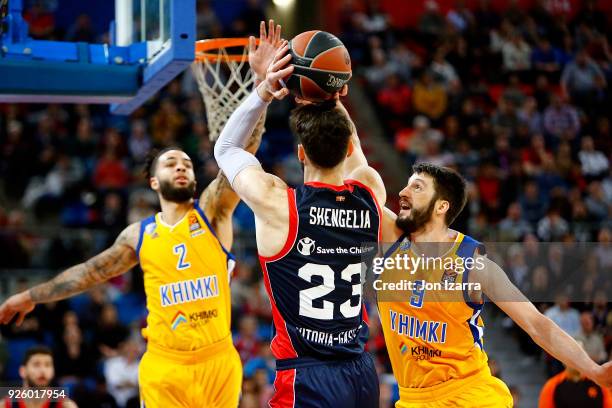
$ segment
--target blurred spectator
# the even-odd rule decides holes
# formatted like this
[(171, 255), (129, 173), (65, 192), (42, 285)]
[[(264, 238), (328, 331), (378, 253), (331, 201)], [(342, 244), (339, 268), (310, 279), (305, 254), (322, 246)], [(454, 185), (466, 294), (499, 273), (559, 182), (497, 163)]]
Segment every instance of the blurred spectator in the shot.
[(25, 10), (23, 17), (29, 26), (29, 35), (36, 39), (51, 39), (55, 29), (55, 21), (53, 13), (46, 9), (42, 0), (33, 1), (31, 6)]
[(429, 117), (430, 119), (435, 120), (439, 119), (446, 110), (448, 100), (446, 92), (444, 88), (439, 82), (435, 81), (430, 71), (425, 71), (415, 85), (413, 91), (413, 106), (416, 111)]
[(544, 129), (549, 135), (553, 136), (555, 141), (562, 139), (571, 140), (576, 137), (580, 130), (580, 122), (577, 110), (572, 105), (563, 102), (560, 96), (556, 95), (551, 95), (551, 104), (544, 112)]
[(410, 89), (406, 84), (402, 82), (397, 74), (391, 74), (387, 79), (384, 87), (377, 92), (377, 100), (380, 106), (389, 117), (388, 120), (393, 123), (392, 128), (399, 128), (403, 120), (410, 110), (411, 93)]
[(91, 43), (95, 42), (96, 34), (92, 24), (91, 18), (87, 14), (83, 14), (78, 17), (73, 25), (69, 29), (66, 36), (68, 41), (77, 42), (82, 42)]
[(585, 204), (590, 215), (593, 219), (600, 222), (606, 219), (609, 210), (610, 202), (606, 200), (601, 183), (598, 181), (594, 181), (589, 184), (588, 189), (588, 194), (585, 200)]
[(366, 69), (365, 76), (369, 84), (372, 89), (380, 89), (389, 76), (398, 73), (395, 65), (388, 61), (385, 51), (381, 48), (377, 48), (372, 51), (372, 59), (373, 63), (372, 66)]
[(578, 335), (576, 336), (576, 340), (580, 341), (590, 358), (596, 362), (602, 364), (607, 362), (607, 353), (604, 344), (604, 340), (602, 334), (595, 331), (593, 314), (589, 311), (581, 312), (580, 319), (581, 329)]
[(413, 123), (413, 128), (400, 131), (396, 134), (395, 145), (400, 152), (410, 152), (415, 157), (425, 153), (426, 147), (429, 140), (440, 142), (443, 140), (443, 135), (439, 130), (430, 128), (430, 121), (426, 116), (419, 115), (414, 118)]
[(131, 131), (128, 143), (129, 148), (129, 152), (136, 164), (140, 164), (144, 163), (147, 155), (150, 151), (152, 147), (151, 141), (147, 133), (145, 121), (140, 120), (136, 120), (132, 122)]
[(76, 383), (85, 378), (93, 374), (94, 368), (91, 363), (92, 355), (91, 351), (84, 341), (82, 332), (77, 324), (72, 323), (64, 327), (63, 340), (56, 351), (57, 361), (56, 368), (60, 383)]
[(562, 218), (558, 209), (551, 207), (543, 218), (537, 223), (537, 234), (540, 239), (544, 241), (560, 241), (569, 231), (569, 225), (566, 220)]
[(102, 190), (111, 189), (121, 189), (127, 187), (130, 177), (129, 173), (125, 166), (111, 149), (107, 149), (99, 160), (95, 168), (93, 176), (93, 182), (95, 187)]
[(553, 48), (549, 40), (545, 36), (538, 41), (538, 45), (532, 51), (531, 59), (533, 66), (537, 72), (547, 75), (551, 79), (557, 79), (561, 68), (559, 51)]
[(521, 196), (520, 200), (522, 211), (526, 219), (530, 224), (535, 225), (544, 215), (548, 204), (547, 199), (539, 190), (537, 183), (534, 181), (527, 181), (524, 187), (523, 193)]
[(564, 93), (570, 97), (578, 106), (589, 106), (593, 99), (595, 92), (606, 85), (604, 75), (602, 71), (595, 62), (591, 60), (585, 50), (582, 50), (577, 53), (574, 61), (567, 64), (562, 73), (561, 83)]
[(236, 348), (241, 358), (243, 364), (247, 361), (256, 356), (260, 349), (261, 343), (257, 335), (257, 320), (254, 316), (244, 315), (239, 322), (239, 330), (234, 342)]
[(527, 97), (518, 113), (519, 118), (523, 123), (527, 125), (529, 130), (531, 134), (541, 134), (543, 130), (543, 122), (542, 115), (539, 113), (537, 99), (534, 97)]
[(98, 351), (105, 357), (115, 357), (119, 352), (120, 344), (126, 340), (129, 334), (128, 329), (119, 322), (116, 308), (113, 304), (107, 303), (102, 308), (99, 321), (95, 331), (96, 346), (98, 347)]
[(197, 38), (201, 39), (212, 38), (217, 38), (221, 36), (221, 25), (218, 18), (215, 13), (214, 9), (212, 7), (211, 0), (202, 0), (197, 2), (197, 15), (196, 20), (197, 34)]
[(128, 405), (129, 399), (134, 400), (137, 407), (139, 394), (138, 387), (138, 369), (139, 359), (141, 352), (139, 343), (134, 340), (127, 340), (122, 343), (119, 348), (119, 355), (109, 358), (104, 364), (104, 373), (109, 392), (115, 399), (119, 407), (124, 408)]
[(579, 334), (580, 330), (580, 315), (578, 311), (570, 306), (568, 294), (564, 293), (558, 293), (555, 299), (555, 305), (546, 311), (545, 315), (549, 318), (568, 334), (573, 337)]
[(601, 180), (607, 173), (609, 169), (609, 159), (600, 151), (595, 150), (594, 142), (592, 136), (584, 136), (581, 141), (581, 149), (578, 154), (578, 157), (580, 161), (582, 171), (582, 175), (588, 180)]
[(546, 148), (544, 138), (541, 134), (535, 134), (531, 140), (531, 145), (527, 148), (523, 149), (521, 154), (523, 169), (526, 175), (532, 176), (537, 175), (542, 171), (542, 168), (545, 163), (553, 163), (553, 158), (552, 153)]
[(518, 241), (528, 233), (532, 232), (532, 229), (528, 222), (522, 218), (520, 203), (514, 201), (508, 208), (506, 217), (499, 223), (500, 241), (510, 241), (508, 242)]
[(436, 78), (439, 81), (448, 89), (453, 86), (459, 84), (460, 82), (459, 78), (454, 68), (445, 58), (446, 51), (442, 48), (439, 48), (434, 55), (433, 60), (430, 66), (430, 71)]
[(447, 20), (457, 31), (462, 32), (467, 31), (470, 26), (474, 23), (474, 17), (471, 11), (467, 8), (464, 0), (457, 0), (454, 8), (450, 8), (446, 15)]
[(531, 48), (525, 41), (519, 32), (515, 32), (510, 35), (510, 40), (502, 40), (501, 50), (503, 61), (503, 68), (508, 72), (525, 72), (531, 68)]
[(424, 12), (421, 16), (418, 25), (419, 31), (423, 37), (425, 43), (433, 43), (442, 33), (445, 26), (445, 22), (444, 18), (440, 12), (438, 4), (436, 0), (427, 0), (424, 4), (425, 8)]

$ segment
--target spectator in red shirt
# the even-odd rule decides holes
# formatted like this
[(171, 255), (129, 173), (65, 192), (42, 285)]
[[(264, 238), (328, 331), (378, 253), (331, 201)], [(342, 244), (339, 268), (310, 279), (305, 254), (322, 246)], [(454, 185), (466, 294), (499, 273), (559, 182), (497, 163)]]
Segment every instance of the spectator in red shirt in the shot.
[(107, 149), (96, 165), (94, 172), (93, 181), (96, 188), (103, 189), (121, 189), (127, 186), (130, 178), (129, 173), (124, 164), (120, 161), (112, 150)]
[(397, 74), (393, 73), (387, 77), (385, 87), (378, 91), (377, 96), (377, 100), (381, 108), (388, 117), (389, 123), (392, 129), (396, 130), (400, 128), (403, 120), (410, 110), (411, 102), (411, 91), (407, 84), (403, 83)]

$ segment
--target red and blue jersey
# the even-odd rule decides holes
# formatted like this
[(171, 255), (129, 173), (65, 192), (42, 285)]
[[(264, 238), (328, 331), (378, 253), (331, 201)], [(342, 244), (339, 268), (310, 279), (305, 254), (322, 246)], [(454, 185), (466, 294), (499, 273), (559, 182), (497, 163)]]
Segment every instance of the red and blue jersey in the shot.
[(368, 331), (362, 299), (363, 277), (365, 273), (365, 259), (375, 254), (380, 237), (382, 212), (370, 188), (356, 181), (348, 180), (341, 187), (313, 182), (288, 191), (290, 215), (290, 226), (287, 240), (281, 252), (272, 257), (260, 257), (267, 291), (272, 305), (275, 334), (271, 346), (279, 370), (311, 361), (355, 358), (362, 353), (368, 336)]

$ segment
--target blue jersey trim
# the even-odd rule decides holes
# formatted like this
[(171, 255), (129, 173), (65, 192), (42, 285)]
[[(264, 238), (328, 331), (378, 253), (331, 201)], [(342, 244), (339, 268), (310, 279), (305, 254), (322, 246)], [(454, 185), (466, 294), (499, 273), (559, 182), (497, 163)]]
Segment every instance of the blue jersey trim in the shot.
[(155, 222), (155, 215), (146, 218), (142, 220), (141, 219), (140, 226), (138, 243), (136, 249), (136, 253), (139, 260), (140, 258), (140, 251), (144, 238), (144, 234), (146, 227), (150, 224)]
[(388, 258), (398, 247), (403, 241), (406, 237), (406, 234), (402, 234), (392, 245), (388, 250), (384, 253), (383, 258)]
[[(477, 249), (480, 255), (486, 255), (486, 250), (484, 245), (478, 241), (469, 236), (465, 235), (457, 250), (456, 255), (464, 259), (475, 256)], [(484, 300), (479, 303), (472, 302), (469, 296), (468, 290), (464, 287), (463, 291), (463, 295), (465, 303), (471, 308), (477, 310), (481, 310), (484, 304)], [(470, 270), (466, 269), (463, 277), (462, 282), (467, 283), (469, 282), (469, 276)]]
[(201, 207), (199, 205), (199, 200), (196, 199), (194, 203), (194, 207), (200, 215), (215, 238), (216, 238), (220, 245), (222, 249), (228, 258), (235, 261), (236, 259), (234, 255), (225, 248), (219, 239), (215, 231), (212, 226)]

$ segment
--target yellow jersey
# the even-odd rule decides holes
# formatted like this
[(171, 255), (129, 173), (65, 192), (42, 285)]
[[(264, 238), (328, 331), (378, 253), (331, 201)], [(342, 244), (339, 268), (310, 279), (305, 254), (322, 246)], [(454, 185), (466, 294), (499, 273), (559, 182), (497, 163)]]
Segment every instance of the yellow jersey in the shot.
[(138, 245), (136, 249), (144, 275), (144, 283), (148, 313), (147, 326), (143, 331), (143, 335), (148, 341), (161, 348), (181, 351), (194, 351), (227, 338), (230, 334), (231, 313), (229, 281), (234, 264), (234, 257), (222, 246), (196, 199), (192, 209), (178, 222), (172, 227), (161, 220), (161, 213), (141, 221)]
[[(488, 368), (483, 339), (483, 323), (480, 315), (483, 304), (472, 303), (469, 298), (468, 289), (478, 289), (478, 284), (467, 285), (470, 268), (478, 266), (476, 251), (484, 256), (484, 247), (472, 238), (458, 233), (456, 240), (444, 255), (437, 257), (428, 257), (417, 249), (405, 237), (401, 237), (386, 253), (384, 260), (392, 259), (374, 284), (377, 291), (377, 302), (384, 335), (394, 374), (401, 388), (426, 388), (454, 379), (464, 379)], [(471, 263), (466, 258), (473, 258)]]

